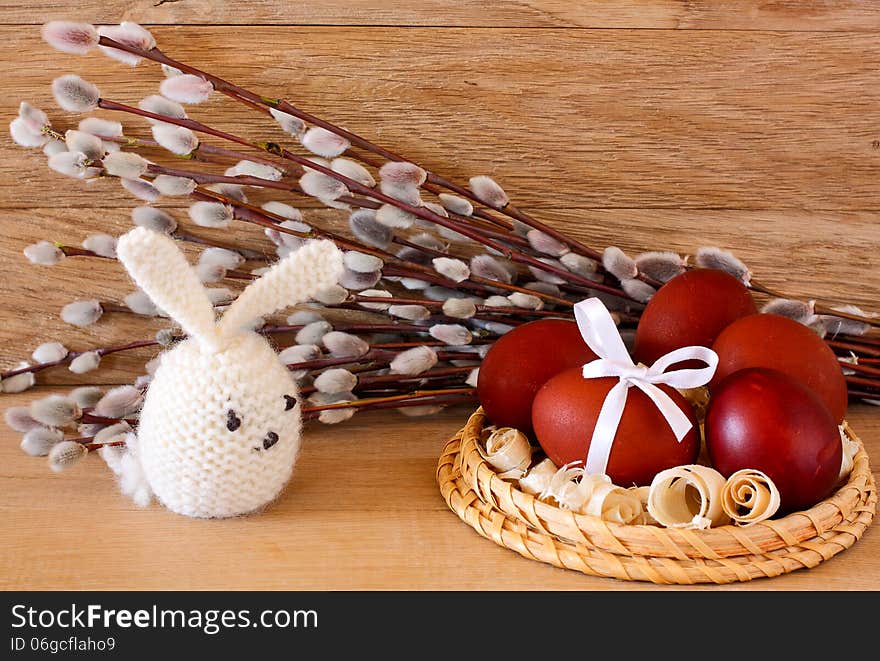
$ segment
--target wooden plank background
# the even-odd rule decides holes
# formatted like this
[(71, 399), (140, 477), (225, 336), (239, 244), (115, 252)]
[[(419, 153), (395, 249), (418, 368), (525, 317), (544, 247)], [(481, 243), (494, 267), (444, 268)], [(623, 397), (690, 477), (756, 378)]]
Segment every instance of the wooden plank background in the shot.
[[(162, 74), (147, 63), (134, 70), (95, 54), (79, 58), (53, 52), (39, 38), (39, 23), (58, 17), (109, 23), (127, 19), (144, 22), (169, 54), (267, 94), (287, 97), (302, 107), (402, 152), (459, 182), (483, 172), (500, 180), (518, 206), (598, 248), (613, 242), (627, 250), (670, 249), (686, 253), (706, 244), (734, 249), (762, 281), (798, 296), (849, 302), (880, 311), (880, 176), (880, 89), (878, 85), (880, 9), (873, 2), (681, 2), (670, 0), (612, 2), (404, 0), (328, 2), (88, 1), (56, 2), (0, 2), (0, 75), (5, 88), (0, 115), (11, 120), (23, 98), (49, 111), (57, 128), (73, 127), (78, 119), (53, 108), (48, 86), (54, 76), (75, 71), (99, 85), (105, 97), (133, 104), (157, 89)], [(373, 413), (336, 429), (313, 429), (301, 470), (284, 507), (233, 525), (229, 540), (260, 530), (253, 557), (293, 572), (293, 560), (313, 562), (314, 582), (288, 574), (289, 587), (379, 587), (478, 587), (488, 585), (477, 567), (467, 577), (456, 574), (455, 565), (392, 568), (377, 557), (358, 554), (360, 565), (335, 570), (288, 548), (286, 528), (302, 509), (312, 517), (299, 531), (332, 542), (364, 536), (379, 550), (380, 530), (368, 521), (383, 521), (398, 558), (450, 535), (472, 561), (488, 555), (486, 575), (511, 570), (512, 587), (598, 588), (609, 585), (522, 561), (478, 538), (443, 508), (429, 461), (467, 413), (460, 409), (426, 422)], [(0, 142), (0, 368), (8, 368), (43, 340), (60, 339), (75, 350), (153, 335), (162, 323), (112, 314), (90, 329), (73, 329), (57, 319), (60, 307), (77, 297), (119, 301), (131, 288), (117, 264), (72, 259), (54, 268), (30, 266), (20, 250), (43, 237), (77, 244), (91, 232), (124, 232), (135, 201), (110, 181), (86, 185), (47, 171), (42, 154), (18, 148), (7, 139)], [(128, 536), (116, 550), (143, 551), (136, 561), (94, 567), (71, 550), (49, 549), (29, 560), (7, 553), (0, 563), (4, 585), (162, 587), (149, 554), (152, 539), (217, 528), (178, 519), (158, 509), (137, 513), (115, 493), (106, 470), (94, 461), (73, 476), (47, 476), (43, 463), (21, 456), (6, 429), (0, 430), (4, 495), (4, 535), (16, 531), (15, 551), (37, 542), (62, 511), (75, 527), (125, 525)], [(371, 458), (365, 474), (378, 481), (384, 461), (394, 465), (398, 483), (374, 483), (383, 498), (335, 511), (320, 492), (317, 472), (364, 451)], [(108, 358), (100, 371), (81, 377), (59, 368), (40, 375), (41, 384), (128, 383), (150, 354)], [(262, 119), (218, 98), (192, 111), (194, 117), (257, 139), (272, 131)], [(880, 577), (857, 577), (846, 560), (836, 560), (822, 578), (861, 589), (880, 587)], [(270, 573), (243, 569), (233, 575), (236, 585), (270, 587)], [(876, 409), (856, 407), (864, 435), (880, 437)], [(205, 571), (191, 576), (187, 587), (218, 587), (222, 578)], [(807, 587), (821, 584), (813, 572), (773, 584)], [(258, 248), (268, 245), (255, 229), (232, 230)], [(307, 216), (338, 224), (335, 213), (307, 208)], [(880, 550), (873, 529), (849, 556), (861, 546)], [(126, 133), (145, 136), (144, 124), (134, 119)], [(167, 586), (192, 567), (181, 560)], [(201, 531), (190, 539), (194, 555), (202, 549)], [(408, 510), (404, 524), (388, 511)], [(69, 544), (79, 532), (73, 526), (63, 536)], [(100, 508), (84, 507), (100, 493)], [(871, 554), (851, 567), (865, 569)], [(64, 573), (76, 564), (77, 579)], [(183, 221), (186, 210), (171, 209)]]

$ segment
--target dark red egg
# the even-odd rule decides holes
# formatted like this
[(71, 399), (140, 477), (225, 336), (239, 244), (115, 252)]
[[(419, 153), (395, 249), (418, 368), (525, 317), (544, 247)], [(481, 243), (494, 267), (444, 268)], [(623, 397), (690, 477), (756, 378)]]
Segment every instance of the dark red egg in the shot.
[(788, 318), (772, 314), (756, 314), (738, 320), (722, 331), (712, 347), (719, 356), (719, 364), (710, 386), (710, 390), (732, 373), (748, 367), (763, 367), (779, 370), (799, 380), (818, 394), (825, 403), (838, 423), (842, 422), (846, 412), (848, 400), (847, 385), (840, 364), (832, 350), (816, 333), (806, 326)]
[[(665, 354), (682, 347), (695, 345), (710, 347), (720, 332), (737, 319), (756, 312), (756, 305), (749, 291), (739, 280), (725, 272), (715, 269), (693, 269), (671, 279), (658, 290), (648, 303), (641, 316), (636, 332), (633, 354), (638, 361), (649, 365)], [(699, 362), (687, 367), (703, 367)]]
[(705, 423), (707, 449), (712, 466), (726, 477), (741, 469), (757, 469), (768, 475), (778, 488), (781, 496), (781, 511), (791, 511), (809, 508), (827, 496), (836, 484), (842, 462), (842, 445), (836, 421), (820, 397), (797, 379), (777, 370), (761, 368), (739, 370), (722, 381), (712, 392)]
[(495, 342), (483, 360), (479, 371), (477, 391), (480, 404), (493, 424), (517, 428), (525, 433), (531, 433), (531, 412), (533, 399), (539, 388), (551, 377), (568, 368), (580, 366), (598, 358), (585, 343), (575, 322), (562, 319), (543, 319), (524, 324), (508, 332)]
[[(696, 462), (700, 447), (697, 421), (691, 406), (684, 397), (671, 387), (659, 385), (691, 419), (693, 427), (679, 443), (666, 420), (649, 397), (636, 387), (629, 388), (625, 408), (612, 447), (606, 472), (615, 484), (626, 487), (633, 485), (649, 485), (658, 471), (676, 466)], [(597, 419), (605, 398), (618, 379), (613, 377), (583, 379), (580, 368), (576, 368), (560, 373), (542, 386), (535, 398), (532, 414), (532, 420), (537, 440), (549, 458), (558, 466), (575, 461), (585, 462)]]

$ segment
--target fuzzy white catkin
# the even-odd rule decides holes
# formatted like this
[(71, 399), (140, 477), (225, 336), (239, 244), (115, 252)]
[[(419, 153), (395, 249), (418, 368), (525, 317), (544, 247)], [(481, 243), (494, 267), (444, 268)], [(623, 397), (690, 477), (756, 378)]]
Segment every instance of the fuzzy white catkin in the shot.
[(303, 325), (318, 321), (324, 321), (324, 317), (319, 313), (313, 310), (296, 310), (289, 315), (286, 319), (287, 324), (292, 325)]
[(29, 408), (24, 406), (8, 407), (4, 413), (4, 418), (7, 425), (15, 431), (24, 434), (34, 429), (44, 429), (43, 425), (31, 417), (29, 412)]
[(419, 187), (413, 184), (398, 184), (384, 180), (380, 182), (380, 191), (384, 194), (407, 205), (414, 207), (422, 206), (423, 202), (421, 198), (421, 193)]
[(364, 272), (354, 271), (348, 268), (345, 268), (339, 279), (339, 285), (348, 290), (359, 291), (373, 287), (378, 283), (383, 273), (379, 270), (370, 272)]
[(507, 300), (515, 307), (534, 310), (540, 310), (544, 308), (544, 303), (542, 299), (536, 296), (519, 292), (515, 292), (507, 296)]
[(200, 255), (199, 259), (199, 263), (218, 265), (228, 270), (232, 270), (237, 268), (242, 265), (245, 261), (244, 257), (239, 252), (224, 248), (211, 246), (204, 249)]
[[(117, 26), (102, 26), (98, 28), (98, 34), (109, 38), (122, 44), (146, 51), (155, 48), (156, 43), (151, 33), (137, 23), (124, 21)], [(108, 46), (100, 45), (99, 47), (102, 53), (111, 58), (132, 66), (138, 65), (142, 58), (137, 54)]]
[(295, 340), (298, 345), (316, 345), (321, 343), (323, 336), (332, 331), (332, 326), (329, 322), (323, 321), (315, 321), (307, 324), (296, 333)]
[(100, 388), (96, 386), (83, 386), (70, 391), (69, 396), (82, 408), (92, 407), (103, 397), (104, 391)]
[(107, 174), (128, 179), (137, 179), (146, 173), (149, 165), (148, 161), (136, 153), (130, 152), (119, 151), (106, 155), (103, 159), (103, 164)]
[(375, 218), (377, 222), (390, 228), (399, 229), (405, 229), (411, 226), (418, 218), (418, 217), (411, 213), (401, 209), (391, 204), (383, 204), (375, 213)]
[(198, 104), (207, 101), (213, 91), (213, 84), (197, 76), (190, 74), (182, 74), (182, 75), (164, 79), (160, 84), (160, 92), (162, 96), (181, 104)]
[(430, 328), (429, 332), (432, 337), (448, 345), (455, 346), (471, 344), (472, 338), (472, 334), (466, 327), (456, 324), (436, 324)]
[[(20, 374), (0, 380), (0, 391), (11, 394), (22, 392), (32, 387), (35, 383), (35, 377), (33, 372), (25, 372)], [(20, 362), (15, 369), (23, 368), (29, 365), (25, 362)]]
[(78, 127), (80, 131), (104, 138), (122, 137), (123, 133), (123, 125), (119, 122), (97, 117), (87, 117), (79, 122)]
[(273, 200), (263, 203), (261, 206), (262, 209), (276, 215), (281, 216), (287, 219), (295, 221), (302, 221), (303, 217), (302, 212), (298, 209), (288, 204), (278, 201)]
[(56, 362), (65, 358), (69, 352), (67, 348), (62, 344), (58, 342), (47, 342), (39, 345), (33, 352), (32, 355), (33, 360), (38, 363), (43, 363)]
[[(359, 295), (362, 296), (374, 298), (392, 298), (392, 294), (386, 290), (372, 289), (366, 289), (361, 291)], [(366, 309), (381, 311), (389, 309), (389, 304), (373, 302), (359, 302), (358, 305)]]
[(424, 346), (419, 346), (402, 352), (395, 357), (390, 364), (390, 368), (393, 373), (415, 376), (422, 373), (432, 368), (438, 361), (437, 353), (430, 347)]
[(70, 54), (86, 54), (97, 45), (99, 36), (97, 31), (92, 24), (67, 21), (51, 21), (43, 25), (41, 32), (43, 38), (50, 46), (59, 51)]
[(183, 196), (188, 195), (194, 191), (198, 184), (193, 179), (163, 174), (154, 178), (153, 184), (162, 195), (169, 196)]
[(48, 158), (58, 153), (66, 151), (66, 146), (64, 142), (56, 139), (49, 139), (43, 146), (43, 152)]
[(331, 169), (336, 172), (363, 185), (371, 188), (375, 186), (376, 182), (370, 172), (360, 164), (349, 159), (341, 158), (336, 158), (331, 163)]
[(282, 171), (268, 164), (255, 162), (248, 160), (240, 160), (231, 170), (235, 173), (231, 176), (239, 176), (237, 175), (249, 176), (272, 181), (279, 181), (283, 175)]
[(449, 316), (457, 318), (466, 319), (473, 317), (477, 311), (475, 303), (469, 299), (459, 299), (451, 298), (444, 302), (442, 307), (443, 313)]
[(78, 356), (72, 360), (69, 366), (69, 370), (74, 373), (81, 374), (97, 369), (100, 364), (101, 356), (95, 351), (89, 351)]
[(71, 397), (58, 394), (52, 394), (43, 398), (35, 400), (30, 404), (29, 413), (33, 419), (49, 427), (61, 427), (69, 423), (81, 416), (81, 409)]
[(640, 273), (656, 281), (665, 283), (685, 271), (685, 263), (681, 256), (676, 253), (667, 251), (652, 251), (639, 254), (635, 258), (635, 262), (639, 272)]
[(751, 273), (747, 266), (740, 260), (731, 253), (716, 247), (703, 247), (698, 249), (695, 255), (695, 263), (697, 267), (716, 269), (724, 271), (740, 280), (746, 286), (750, 286)]
[(626, 278), (621, 280), (621, 286), (624, 291), (637, 302), (646, 303), (655, 295), (656, 291), (652, 286), (640, 280), (633, 278)]
[(341, 182), (323, 173), (310, 169), (301, 176), (299, 180), (299, 184), (305, 194), (316, 198), (320, 200), (335, 200), (338, 198), (349, 194), (347, 187)]
[[(565, 284), (567, 281), (555, 273), (529, 264), (528, 268), (532, 275), (541, 282), (556, 285)], [(539, 257), (537, 260), (554, 268), (561, 270), (565, 270), (562, 264), (557, 260), (545, 257)]]
[(358, 337), (348, 333), (337, 331), (332, 331), (325, 334), (321, 339), (324, 346), (330, 353), (334, 357), (359, 357), (365, 354), (369, 351), (369, 345), (365, 341)]
[[(139, 103), (139, 108), (153, 114), (162, 116), (173, 119), (186, 119), (187, 115), (184, 108), (181, 105), (162, 96), (156, 95), (153, 95), (143, 98)], [(171, 125), (156, 119), (148, 118), (146, 120), (152, 124), (161, 124)]]
[(74, 152), (83, 152), (89, 160), (100, 160), (104, 153), (103, 143), (101, 139), (89, 133), (77, 130), (67, 130), (65, 133), (65, 143), (69, 151)]
[(356, 251), (348, 251), (344, 253), (344, 263), (346, 267), (354, 271), (362, 273), (371, 273), (382, 269), (384, 264), (382, 259), (372, 255)]
[(815, 321), (814, 307), (812, 302), (804, 302), (792, 299), (774, 298), (767, 302), (761, 309), (761, 313), (770, 314), (774, 314), (787, 317), (803, 324), (807, 325)]
[(124, 440), (127, 434), (131, 432), (131, 428), (126, 422), (121, 422), (104, 427), (94, 435), (94, 442), (102, 444)]
[(84, 240), (82, 246), (86, 249), (91, 251), (98, 255), (109, 258), (116, 259), (116, 246), (117, 240), (114, 236), (107, 234), (100, 233), (90, 235)]
[(442, 257), (431, 260), (436, 271), (445, 277), (456, 282), (461, 282), (470, 278), (470, 269), (466, 263), (457, 259)]
[(43, 240), (35, 244), (31, 244), (24, 249), (23, 253), (28, 260), (34, 264), (48, 266), (54, 265), (61, 261), (64, 257), (63, 251), (55, 245), (47, 241)]
[(306, 131), (306, 124), (300, 119), (292, 115), (283, 112), (275, 108), (270, 108), (269, 112), (273, 118), (277, 121), (282, 130), (295, 137), (300, 138)]
[(338, 285), (333, 285), (333, 286), (322, 289), (314, 294), (313, 299), (326, 305), (335, 305), (344, 302), (348, 296), (348, 292), (345, 288)]
[(346, 139), (331, 132), (321, 127), (312, 127), (305, 132), (301, 139), (302, 145), (311, 152), (321, 157), (328, 158), (335, 158), (345, 152), (350, 146), (350, 142)]
[(225, 228), (233, 221), (233, 210), (231, 206), (220, 203), (204, 201), (198, 201), (189, 206), (188, 213), (190, 217), (196, 225), (209, 228)]
[(478, 199), (488, 206), (497, 209), (503, 209), (509, 202), (509, 198), (506, 193), (499, 184), (489, 177), (484, 175), (481, 175), (470, 178), (469, 183), (471, 190)]
[(635, 261), (619, 248), (615, 246), (608, 246), (603, 253), (603, 266), (609, 273), (620, 280), (635, 278), (638, 274), (638, 269)]
[(132, 219), (134, 224), (157, 232), (169, 234), (175, 231), (177, 227), (177, 223), (172, 216), (163, 210), (148, 206), (140, 206), (132, 209)]
[(463, 216), (471, 216), (473, 213), (473, 206), (469, 200), (458, 196), (447, 193), (441, 193), (437, 195), (442, 205), (448, 212)]
[(207, 186), (208, 190), (213, 191), (242, 203), (248, 203), (248, 199), (244, 191), (245, 186), (228, 183), (216, 183)]
[(78, 462), (88, 451), (83, 445), (74, 441), (62, 441), (52, 446), (48, 454), (49, 466), (53, 472), (58, 472), (62, 471)]
[(52, 80), (52, 92), (56, 101), (61, 108), (69, 112), (81, 113), (90, 112), (96, 108), (100, 99), (100, 90), (94, 85), (74, 74), (68, 74)]
[(578, 275), (589, 276), (596, 273), (598, 268), (598, 263), (594, 260), (582, 255), (572, 252), (570, 252), (560, 257), (560, 262), (570, 271)]
[(158, 316), (160, 311), (146, 293), (141, 290), (137, 290), (130, 293), (124, 297), (123, 302), (130, 310), (136, 314), (149, 317)]
[(130, 385), (122, 385), (114, 388), (108, 391), (94, 407), (94, 413), (99, 416), (111, 418), (123, 418), (131, 415), (137, 412), (140, 408), (143, 402), (143, 396), (140, 390)]
[(391, 228), (377, 221), (375, 211), (370, 209), (358, 209), (350, 214), (349, 219), (349, 226), (354, 236), (362, 242), (374, 247), (385, 249), (389, 247), (394, 237), (393, 232)]
[(473, 256), (470, 261), (470, 269), (473, 274), (479, 277), (504, 283), (512, 283), (512, 274), (495, 258), (489, 255), (482, 254)]
[(120, 178), (120, 182), (123, 188), (136, 197), (146, 202), (151, 203), (158, 201), (161, 196), (160, 192), (149, 182), (142, 179), (134, 178)]
[(320, 358), (322, 354), (320, 347), (315, 344), (304, 344), (291, 346), (286, 348), (279, 353), (279, 359), (283, 364), (290, 365), (316, 360)]
[(21, 147), (30, 148), (35, 148), (45, 145), (49, 140), (48, 135), (34, 129), (29, 126), (26, 121), (19, 117), (12, 120), (9, 126), (10, 134), (14, 142)]
[(82, 327), (88, 326), (94, 323), (100, 318), (103, 313), (103, 309), (97, 300), (79, 300), (66, 305), (61, 309), (61, 317), (63, 321), (72, 325)]
[(350, 392), (357, 385), (358, 379), (356, 375), (345, 369), (341, 368), (335, 368), (326, 370), (317, 376), (314, 381), (314, 386), (321, 392), (332, 394)]
[(195, 133), (188, 128), (164, 123), (158, 123), (153, 126), (151, 130), (153, 137), (160, 146), (174, 154), (181, 156), (187, 156), (199, 146), (199, 140)]
[(64, 439), (64, 432), (58, 429), (39, 427), (31, 430), (25, 433), (20, 445), (21, 450), (30, 456), (44, 456), (48, 455), (54, 445), (55, 445)]
[(402, 186), (406, 185), (413, 186), (421, 186), (427, 180), (427, 172), (415, 164), (407, 162), (396, 162), (392, 161), (386, 163), (379, 168), (379, 176), (383, 182), (387, 182), (393, 185)]
[(403, 304), (405, 305), (391, 305), (387, 311), (391, 316), (412, 321), (420, 321), (428, 318), (432, 315), (427, 308), (421, 305)]
[(19, 105), (19, 113), (18, 117), (32, 132), (41, 133), (45, 127), (52, 126), (46, 113), (42, 110), (25, 101), (21, 101)]
[(526, 237), (531, 246), (537, 251), (546, 255), (553, 257), (559, 257), (571, 251), (565, 244), (548, 234), (536, 229), (532, 229), (527, 233)]
[(89, 166), (88, 159), (84, 153), (80, 152), (75, 152), (65, 151), (51, 155), (48, 160), (48, 165), (50, 169), (63, 175), (78, 178), (83, 178), (88, 174)]

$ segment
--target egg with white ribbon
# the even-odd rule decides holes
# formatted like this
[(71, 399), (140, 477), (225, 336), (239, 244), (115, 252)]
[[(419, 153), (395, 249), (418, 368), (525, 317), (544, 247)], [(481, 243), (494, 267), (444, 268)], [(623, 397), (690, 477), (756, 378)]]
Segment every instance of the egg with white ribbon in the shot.
[[(580, 463), (588, 474), (606, 474), (620, 486), (647, 485), (659, 471), (675, 466), (694, 463), (699, 453), (699, 428), (693, 408), (678, 391), (703, 386), (710, 381), (718, 364), (718, 357), (710, 348), (699, 346), (684, 347), (666, 354), (649, 366), (633, 361), (607, 308), (598, 298), (591, 298), (574, 305), (575, 318), (584, 341), (599, 358), (580, 367), (562, 372), (543, 385), (535, 399), (531, 418), (538, 442), (556, 465)], [(705, 363), (703, 368), (681, 367), (695, 362)]]

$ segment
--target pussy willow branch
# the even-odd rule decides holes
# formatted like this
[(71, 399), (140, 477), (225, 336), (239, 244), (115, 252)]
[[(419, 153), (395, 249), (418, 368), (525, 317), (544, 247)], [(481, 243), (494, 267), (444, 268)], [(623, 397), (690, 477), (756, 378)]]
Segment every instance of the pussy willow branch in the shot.
[[(225, 140), (293, 162), (304, 168), (314, 170), (344, 184), (350, 191), (375, 200), (381, 203), (390, 205), (428, 222), (445, 227), (498, 252), (510, 261), (537, 268), (593, 290), (611, 294), (630, 301), (632, 297), (621, 289), (580, 276), (570, 271), (553, 266), (527, 254), (520, 252), (481, 233), (472, 227), (457, 223), (424, 207), (413, 206), (375, 189), (363, 184), (320, 164), (294, 153), (275, 143), (256, 143), (227, 132), (215, 129), (191, 118), (179, 119), (157, 114), (101, 97), (98, 102), (98, 107), (108, 110), (128, 113), (179, 126)], [(541, 296), (540, 292), (530, 292), (534, 295)], [(554, 302), (562, 303), (560, 299)]]

